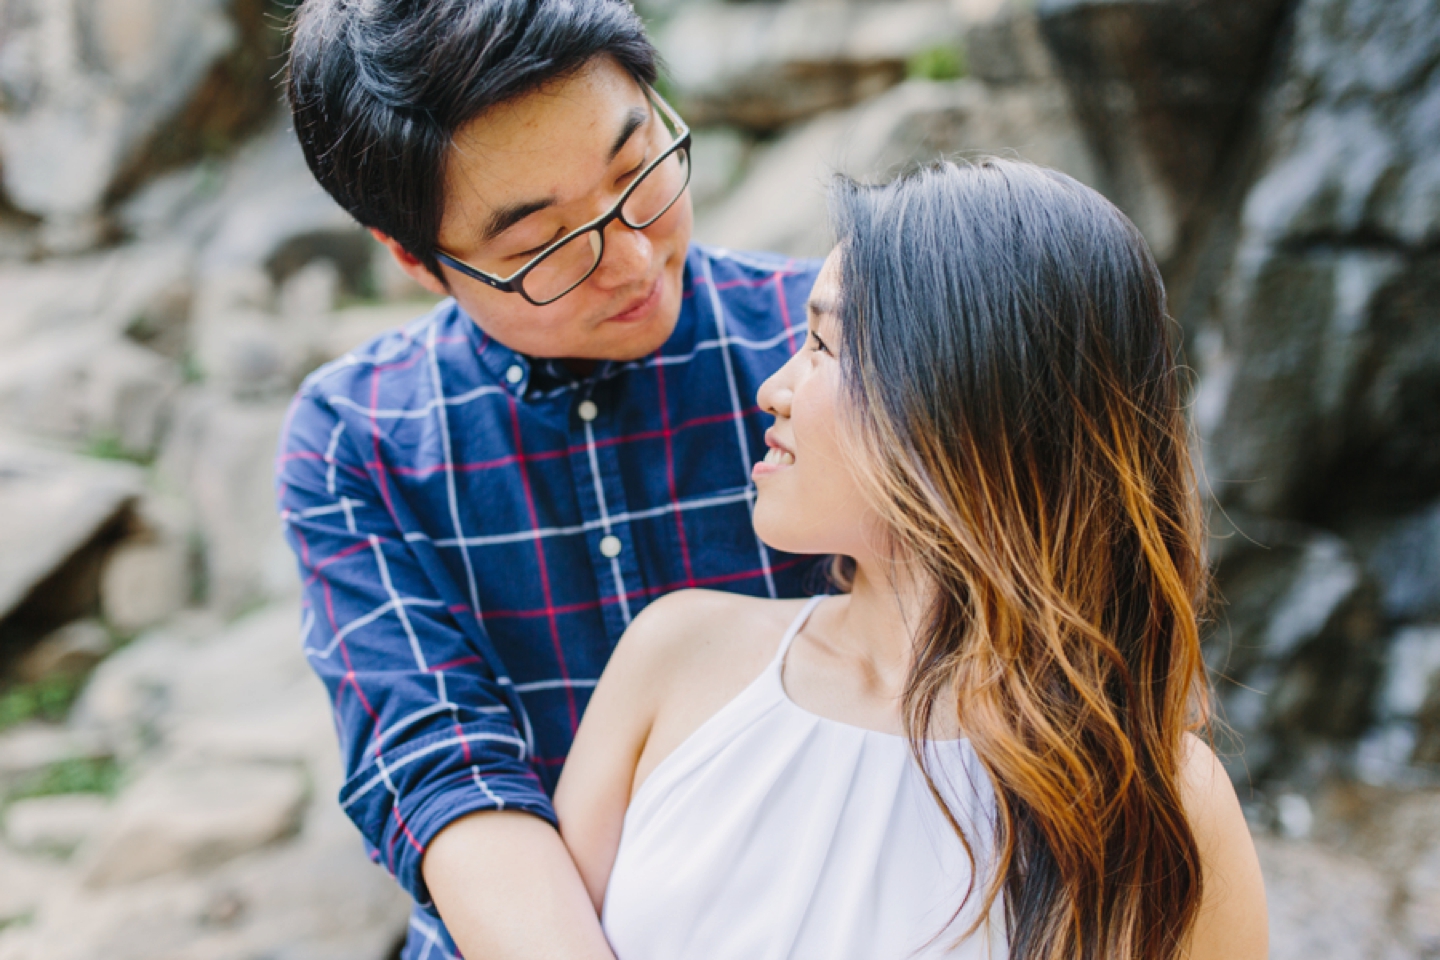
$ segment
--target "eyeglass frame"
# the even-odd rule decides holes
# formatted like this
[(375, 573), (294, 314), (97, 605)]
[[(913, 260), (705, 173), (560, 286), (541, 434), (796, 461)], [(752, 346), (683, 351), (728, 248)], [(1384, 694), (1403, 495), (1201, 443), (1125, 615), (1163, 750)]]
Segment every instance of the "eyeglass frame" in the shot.
[[(692, 169), (689, 156), (692, 140), (690, 128), (673, 108), (652, 88), (646, 86), (647, 99), (669, 119), (676, 129), (676, 139), (632, 180), (608, 212), (550, 244), (509, 277), (501, 278), (487, 273), (437, 248), (435, 252), (436, 259), (466, 276), (503, 292), (517, 293), (532, 305), (543, 306), (556, 302), (583, 284), (598, 268), (605, 252), (605, 229), (617, 219), (630, 230), (643, 230), (652, 225), (667, 213), (688, 189)], [(523, 289), (523, 280), (553, 252), (590, 231), (598, 232), (600, 247), (589, 270), (567, 289), (549, 300), (537, 301)], [(686, 155), (685, 184), (661, 211), (643, 225), (633, 225), (623, 216), (622, 209), (633, 193), (658, 166), (683, 149)]]

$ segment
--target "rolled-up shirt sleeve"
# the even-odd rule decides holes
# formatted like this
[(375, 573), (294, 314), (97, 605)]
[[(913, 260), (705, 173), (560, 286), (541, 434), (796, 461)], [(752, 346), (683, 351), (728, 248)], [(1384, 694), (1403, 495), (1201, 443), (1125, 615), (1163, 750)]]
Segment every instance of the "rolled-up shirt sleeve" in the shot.
[(386, 867), (419, 904), (429, 904), (420, 868), (426, 846), (441, 829), (460, 816), (489, 809), (523, 810), (555, 823), (553, 808), (531, 765), (525, 719), (496, 662), (482, 626), (466, 616), (464, 598), (451, 596), (441, 564), (428, 543), (406, 540), (402, 508), (376, 481), (361, 452), (364, 438), (318, 393), (302, 391), (292, 407), (277, 459), (277, 495), (286, 537), (298, 560), (303, 587), (302, 633), (305, 654), (331, 697), (346, 778), (339, 803), (363, 835), (372, 858)]

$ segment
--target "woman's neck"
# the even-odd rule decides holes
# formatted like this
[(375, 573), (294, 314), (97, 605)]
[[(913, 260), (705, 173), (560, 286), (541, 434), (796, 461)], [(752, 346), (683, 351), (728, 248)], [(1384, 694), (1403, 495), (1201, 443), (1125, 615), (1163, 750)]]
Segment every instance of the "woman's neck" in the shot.
[(911, 564), (873, 561), (858, 561), (848, 601), (841, 610), (834, 628), (833, 642), (836, 648), (857, 661), (858, 666), (878, 679), (898, 697), (903, 691), (914, 656), (914, 638), (923, 621), (928, 603), (928, 586)]

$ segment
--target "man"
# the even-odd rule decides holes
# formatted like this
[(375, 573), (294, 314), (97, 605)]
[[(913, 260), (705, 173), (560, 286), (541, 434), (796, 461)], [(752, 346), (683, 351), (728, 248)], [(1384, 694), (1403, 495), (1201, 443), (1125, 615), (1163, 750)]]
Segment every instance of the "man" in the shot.
[(618, 0), (307, 0), (297, 15), (288, 80), (296, 130), (317, 179), (425, 288), (452, 298), (403, 330), (384, 335), (310, 377), (296, 398), (281, 446), (277, 483), (282, 516), (305, 583), (305, 651), (332, 696), (347, 778), (339, 800), (380, 861), (417, 900), (404, 957), (605, 958), (611, 955), (576, 870), (556, 833), (549, 798), (592, 687), (627, 623), (651, 600), (677, 587), (708, 586), (768, 596), (798, 596), (814, 572), (806, 561), (769, 552), (751, 531), (749, 469), (764, 450), (755, 390), (803, 340), (803, 304), (819, 265), (691, 247), (688, 130), (652, 89), (657, 59), (633, 10)]

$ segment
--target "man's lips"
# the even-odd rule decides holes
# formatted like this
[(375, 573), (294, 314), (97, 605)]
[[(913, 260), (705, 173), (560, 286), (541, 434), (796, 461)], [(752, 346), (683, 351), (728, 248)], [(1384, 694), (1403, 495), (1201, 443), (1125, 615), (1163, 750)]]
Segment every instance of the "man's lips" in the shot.
[(662, 287), (663, 275), (656, 278), (647, 292), (626, 304), (620, 311), (607, 318), (605, 322), (617, 322), (621, 323), (630, 322), (643, 318), (658, 302)]

